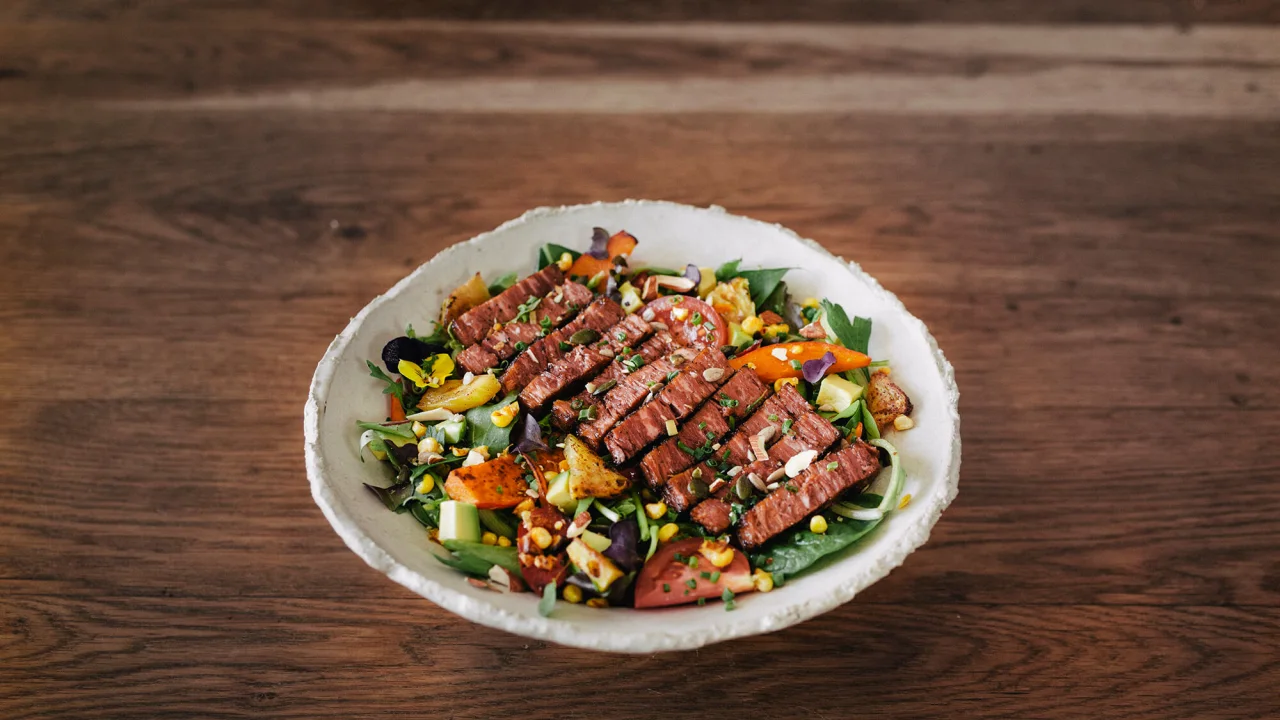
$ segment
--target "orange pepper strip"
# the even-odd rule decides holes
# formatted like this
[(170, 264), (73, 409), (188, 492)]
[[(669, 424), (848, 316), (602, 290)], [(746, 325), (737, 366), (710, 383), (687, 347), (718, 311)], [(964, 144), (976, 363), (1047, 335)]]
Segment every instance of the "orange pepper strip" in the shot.
[[(871, 359), (866, 355), (840, 346), (822, 342), (785, 342), (762, 347), (731, 359), (729, 364), (736, 369), (740, 369), (749, 363), (753, 365), (760, 378), (770, 382), (783, 378), (802, 378), (802, 371), (792, 365), (792, 360), (802, 364), (806, 361), (820, 359), (829, 351), (837, 358), (826, 374), (832, 374), (870, 365)], [(778, 348), (786, 352), (786, 359), (780, 359), (773, 354)]]
[(402, 422), (406, 420), (406, 415), (400, 400), (394, 395), (388, 393), (389, 409), (389, 417), (392, 422)]
[(612, 266), (611, 259), (599, 259), (583, 254), (576, 259), (566, 274), (572, 276), (580, 276), (591, 278), (601, 272), (610, 270)]

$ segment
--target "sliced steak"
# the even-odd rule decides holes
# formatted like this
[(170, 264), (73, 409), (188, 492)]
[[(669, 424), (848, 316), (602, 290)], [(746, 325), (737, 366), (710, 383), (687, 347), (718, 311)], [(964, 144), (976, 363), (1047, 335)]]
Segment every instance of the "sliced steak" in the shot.
[(466, 348), (455, 359), (467, 371), (477, 374), (485, 372), (526, 349), (553, 329), (562, 325), (590, 303), (593, 298), (591, 291), (584, 286), (572, 281), (566, 282), (545, 295), (526, 321), (510, 322), (491, 331), (481, 342)]
[(617, 464), (624, 464), (650, 444), (667, 434), (667, 420), (678, 421), (692, 414), (699, 405), (714, 393), (728, 375), (728, 360), (717, 347), (700, 351), (697, 356), (679, 366), (679, 373), (658, 394), (654, 401), (647, 404), (618, 424), (605, 438), (604, 444)]
[[(613, 381), (617, 384), (605, 393), (600, 402), (586, 412), (596, 418), (578, 425), (577, 435), (594, 449), (598, 451), (605, 435), (627, 415), (643, 404), (654, 399), (663, 388), (669, 374), (677, 371), (671, 359), (663, 356), (631, 373), (624, 373), (622, 377)], [(695, 351), (681, 347), (673, 355), (687, 361), (694, 357)], [(598, 375), (594, 382), (598, 387), (602, 381)]]
[[(630, 368), (640, 364), (648, 364), (660, 357), (667, 355), (677, 349), (672, 337), (667, 331), (659, 331), (635, 349), (634, 355), (639, 356), (639, 362), (629, 358), (632, 356), (619, 356), (616, 362), (605, 368), (592, 382), (598, 386), (611, 380), (618, 381), (628, 373)], [(584, 390), (571, 400), (558, 400), (553, 403), (552, 416), (557, 427), (567, 432), (573, 430), (579, 423), (584, 410), (589, 414), (598, 414), (598, 410), (587, 410), (600, 404), (600, 397)]]
[(732, 508), (729, 503), (717, 498), (709, 498), (696, 505), (690, 513), (692, 519), (698, 523), (710, 533), (718, 535), (727, 531), (731, 526)]
[(571, 347), (568, 342), (579, 330), (591, 330), (602, 333), (625, 317), (625, 313), (617, 303), (607, 298), (599, 298), (591, 303), (567, 324), (536, 341), (524, 352), (516, 356), (501, 378), (504, 393), (509, 393), (524, 387), (555, 361), (563, 357)]
[(712, 445), (718, 442), (732, 430), (737, 422), (750, 415), (769, 394), (769, 388), (752, 370), (734, 373), (724, 384), (681, 428), (678, 436), (664, 441), (643, 458), (640, 466), (650, 487), (659, 487), (672, 476), (690, 467), (711, 453)]
[(678, 512), (686, 510), (711, 494), (711, 488), (718, 478), (727, 481), (717, 484), (724, 487), (728, 480), (728, 472), (732, 467), (744, 465), (750, 462), (752, 457), (750, 439), (769, 426), (774, 428), (765, 445), (781, 436), (781, 424), (792, 419), (783, 406), (782, 401), (775, 395), (769, 397), (722, 443), (714, 443), (709, 454), (695, 466), (669, 478), (661, 487), (666, 503)]
[[(792, 386), (784, 386), (777, 396), (779, 404), (786, 408), (790, 422), (783, 421), (781, 432), (775, 434), (770, 443), (766, 443), (767, 457), (758, 457), (754, 451), (748, 456), (751, 461), (743, 465), (740, 474), (749, 478), (753, 475), (761, 481), (767, 481), (794, 456), (806, 450), (812, 450), (821, 454), (840, 438), (840, 432), (828, 421), (815, 412)], [(692, 516), (696, 521), (700, 516), (711, 520), (711, 525), (704, 524), (705, 528), (714, 533), (724, 532), (719, 525), (721, 517), (728, 517), (729, 504), (724, 500), (731, 486), (726, 483), (717, 488), (713, 486), (711, 490), (714, 497), (704, 500), (695, 507)]]
[(565, 280), (563, 274), (557, 266), (552, 264), (518, 282), (498, 295), (467, 311), (453, 321), (450, 326), (455, 336), (466, 347), (480, 342), (489, 332), (495, 323), (505, 323), (516, 316), (521, 305), (531, 298), (543, 296)]
[(519, 397), (522, 408), (535, 415), (541, 415), (550, 401), (568, 392), (575, 391), (605, 368), (623, 350), (644, 340), (652, 331), (650, 325), (638, 316), (631, 315), (601, 332), (601, 338), (596, 342), (575, 347), (562, 357), (555, 361), (522, 389)]
[(738, 536), (740, 542), (745, 549), (753, 551), (781, 532), (794, 525), (829, 503), (842, 493), (869, 481), (880, 468), (880, 462), (875, 448), (857, 440), (853, 445), (836, 451), (816, 461), (797, 477), (772, 492), (744, 514)]

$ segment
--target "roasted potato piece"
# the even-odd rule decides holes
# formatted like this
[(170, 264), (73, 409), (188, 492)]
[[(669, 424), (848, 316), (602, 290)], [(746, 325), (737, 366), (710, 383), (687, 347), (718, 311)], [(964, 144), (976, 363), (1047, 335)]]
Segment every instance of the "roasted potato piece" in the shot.
[(493, 374), (485, 374), (474, 377), (471, 382), (464, 385), (460, 380), (448, 380), (438, 388), (428, 390), (421, 398), (417, 407), (423, 411), (441, 408), (458, 413), (486, 404), (501, 391), (501, 383)]
[(911, 400), (902, 389), (890, 380), (888, 373), (881, 371), (872, 374), (864, 395), (867, 406), (871, 411), (879, 429), (883, 430), (894, 422), (896, 418), (903, 415), (910, 416), (913, 410)]
[(584, 443), (573, 435), (565, 437), (564, 455), (569, 469), (569, 490), (572, 497), (577, 499), (590, 497), (605, 498), (617, 496), (627, 491), (631, 483), (623, 476), (612, 469)]
[(480, 273), (476, 273), (471, 279), (454, 290), (442, 305), (440, 316), (441, 325), (447, 326), (450, 322), (468, 310), (484, 302), (490, 298), (487, 285), (483, 280)]
[(514, 456), (506, 455), (472, 466), (454, 468), (447, 477), (444, 488), (449, 498), (471, 504), (480, 509), (496, 509), (513, 507), (526, 498), (525, 491), (527, 487), (524, 477), (524, 471), (515, 461)]

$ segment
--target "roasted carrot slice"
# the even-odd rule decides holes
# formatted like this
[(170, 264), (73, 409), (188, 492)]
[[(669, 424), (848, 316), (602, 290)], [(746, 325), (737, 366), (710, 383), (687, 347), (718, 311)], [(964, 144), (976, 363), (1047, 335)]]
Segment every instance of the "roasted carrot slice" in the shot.
[(750, 364), (762, 380), (773, 381), (783, 378), (800, 378), (803, 374), (800, 365), (807, 361), (820, 359), (829, 351), (835, 356), (835, 363), (828, 369), (828, 374), (843, 372), (851, 369), (868, 366), (871, 361), (867, 355), (836, 345), (823, 342), (785, 342), (762, 347), (731, 359), (729, 364), (737, 370)]
[(471, 504), (480, 509), (496, 509), (514, 507), (527, 497), (525, 493), (527, 487), (524, 477), (524, 471), (516, 462), (514, 456), (504, 455), (480, 464), (457, 468), (450, 472), (444, 486), (449, 498)]

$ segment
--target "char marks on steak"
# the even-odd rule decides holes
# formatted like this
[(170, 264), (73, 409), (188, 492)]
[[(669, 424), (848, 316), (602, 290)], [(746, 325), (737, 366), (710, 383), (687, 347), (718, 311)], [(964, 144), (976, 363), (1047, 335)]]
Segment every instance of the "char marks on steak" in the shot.
[(625, 313), (617, 303), (607, 298), (597, 298), (567, 324), (534, 342), (526, 351), (516, 356), (501, 377), (503, 392), (507, 394), (525, 387), (550, 365), (563, 357), (568, 350), (568, 341), (580, 330), (591, 330), (602, 333), (625, 317)]
[[(579, 423), (579, 417), (585, 409), (588, 415), (599, 414), (599, 409), (591, 410), (602, 402), (602, 398), (585, 390), (568, 400), (557, 400), (553, 403), (552, 416), (557, 428), (570, 433)], [(636, 349), (634, 355), (638, 355), (642, 364), (647, 365), (659, 358), (675, 351), (677, 347), (672, 336), (667, 331), (658, 331)], [(620, 356), (591, 381), (598, 387), (611, 380), (619, 381), (629, 373), (628, 366), (623, 364), (624, 358)], [(637, 361), (632, 360), (629, 365), (634, 366)]]
[(596, 375), (624, 350), (643, 341), (653, 330), (649, 324), (638, 316), (632, 314), (603, 331), (597, 341), (572, 348), (562, 357), (556, 360), (522, 389), (519, 398), (522, 408), (535, 415), (541, 415), (549, 402), (566, 393), (577, 390), (588, 380)]
[(770, 389), (752, 370), (734, 373), (713, 396), (705, 402), (682, 426), (677, 437), (669, 438), (645, 455), (640, 466), (649, 485), (656, 488), (666, 483), (670, 477), (688, 468), (711, 452), (712, 446), (725, 436), (744, 418), (748, 417), (769, 395)]
[(531, 298), (544, 296), (564, 280), (564, 275), (556, 265), (552, 264), (516, 283), (498, 295), (467, 311), (453, 321), (450, 326), (456, 338), (466, 347), (479, 342), (488, 334), (495, 323), (505, 323), (516, 316), (521, 305)]
[(678, 365), (677, 373), (657, 395), (654, 399), (620, 422), (605, 437), (604, 444), (617, 465), (624, 464), (650, 444), (667, 434), (667, 421), (679, 421), (692, 414), (700, 404), (713, 394), (729, 373), (727, 357), (717, 348), (710, 348), (701, 351), (691, 360)]
[(772, 492), (744, 514), (738, 536), (740, 542), (746, 550), (755, 550), (772, 538), (828, 504), (842, 493), (866, 484), (881, 467), (876, 449), (859, 440), (812, 463), (807, 469)]
[(484, 373), (532, 345), (545, 334), (562, 325), (590, 303), (594, 296), (591, 291), (579, 283), (568, 281), (545, 295), (526, 321), (509, 322), (492, 331), (480, 342), (464, 349), (456, 358), (458, 364), (466, 370), (475, 374)]
[[(628, 414), (652, 399), (662, 390), (669, 374), (677, 369), (671, 360), (678, 357), (681, 362), (687, 362), (695, 356), (695, 350), (680, 347), (669, 356), (662, 356), (630, 373), (625, 373), (615, 380), (616, 385), (606, 392), (591, 412), (595, 414), (595, 419), (580, 423), (576, 434), (598, 452), (605, 435)], [(603, 381), (599, 375), (593, 382), (598, 387)]]

